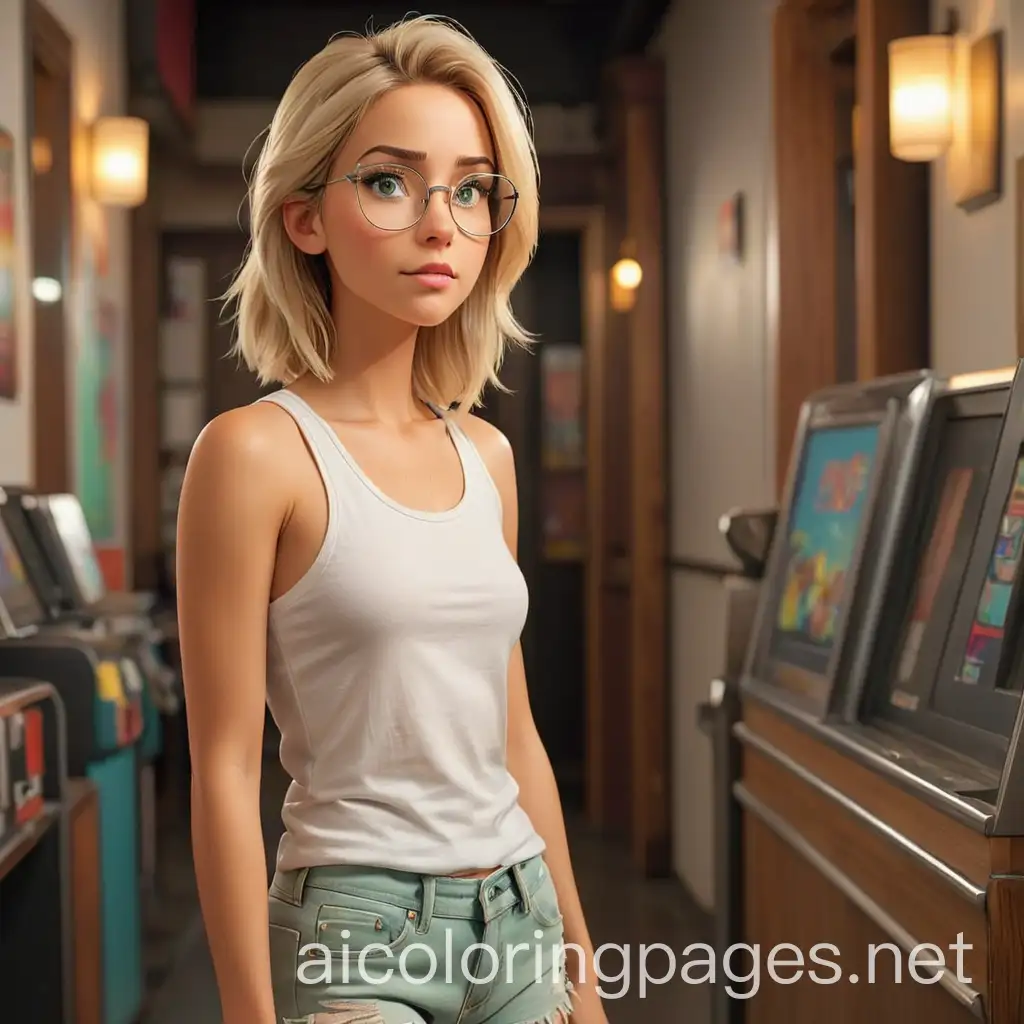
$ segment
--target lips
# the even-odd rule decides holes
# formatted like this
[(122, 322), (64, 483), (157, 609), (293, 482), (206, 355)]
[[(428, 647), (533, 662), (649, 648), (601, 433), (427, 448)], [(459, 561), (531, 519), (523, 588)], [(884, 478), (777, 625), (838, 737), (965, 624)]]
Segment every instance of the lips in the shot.
[(451, 267), (445, 263), (428, 263), (408, 273), (414, 276), (418, 275), (443, 276), (451, 278), (456, 277)]

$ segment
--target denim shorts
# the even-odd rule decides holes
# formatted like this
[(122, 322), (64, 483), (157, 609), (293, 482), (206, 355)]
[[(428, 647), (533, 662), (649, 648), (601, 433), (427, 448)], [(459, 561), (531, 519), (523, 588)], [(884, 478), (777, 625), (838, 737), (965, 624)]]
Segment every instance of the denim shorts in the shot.
[(559, 1018), (566, 1021), (572, 1009), (572, 988), (565, 976), (562, 919), (555, 889), (542, 855), (477, 878), (434, 876), (370, 867), (330, 866), (275, 873), (269, 895), (271, 960), (276, 1014), (280, 1024), (551, 1024)]

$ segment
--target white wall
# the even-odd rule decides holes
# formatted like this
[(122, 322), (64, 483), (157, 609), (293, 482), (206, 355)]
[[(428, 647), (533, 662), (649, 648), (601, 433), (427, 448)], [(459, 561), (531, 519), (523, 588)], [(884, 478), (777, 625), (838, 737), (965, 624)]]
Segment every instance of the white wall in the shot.
[[(771, 0), (715, 0), (714, 4), (675, 1), (653, 49), (666, 57), (667, 196), (667, 280), (670, 357), (671, 504), (670, 545), (675, 557), (732, 561), (717, 529), (718, 516), (732, 506), (765, 504), (773, 500), (774, 345), (773, 330), (774, 287), (771, 116)], [(677, 569), (672, 581), (673, 816), (675, 869), (702, 905), (712, 905), (712, 854), (710, 820), (711, 756), (709, 742), (696, 728), (696, 705), (706, 698), (710, 681), (723, 668), (724, 610), (719, 579)], [(717, 254), (718, 208), (737, 191), (745, 198), (746, 254), (739, 265)]]
[(964, 0), (949, 5), (945, 0), (933, 0), (933, 29), (944, 29), (949, 6), (959, 8), (962, 32), (968, 40), (994, 29), (1006, 29), (1006, 130), (1004, 156), (1004, 194), (1001, 200), (975, 213), (966, 213), (956, 206), (961, 150), (959, 145), (932, 167), (932, 365), (942, 373), (958, 373), (1013, 364), (1017, 352), (1015, 298), (1016, 233), (1015, 218), (1015, 163), (1024, 146), (1024, 2), (1020, 0)]
[[(69, 371), (74, 374), (75, 358), (83, 336), (83, 322), (99, 298), (98, 288), (85, 283), (81, 262), (85, 238), (99, 239), (110, 268), (101, 289), (117, 310), (122, 354), (130, 341), (128, 215), (123, 211), (106, 211), (92, 202), (87, 193), (83, 164), (87, 144), (84, 130), (98, 115), (123, 113), (126, 97), (122, 0), (46, 0), (46, 6), (71, 36), (73, 47), (73, 105), (78, 124), (74, 146), (75, 234), (78, 243), (73, 260), (73, 278), (66, 301), (71, 325)], [(20, 370), (19, 400), (0, 403), (0, 481), (30, 483), (33, 475), (32, 430), (32, 374), (47, 368), (33, 366), (32, 319), (30, 304), (31, 232), (28, 216), (29, 172), (28, 105), (32, 71), (26, 60), (26, 0), (0, 0), (0, 123), (14, 134), (18, 160), (16, 226), (19, 271), (17, 288)], [(127, 451), (118, 481), (122, 542), (125, 538)], [(125, 362), (122, 358), (120, 389), (122, 423), (121, 438), (127, 437), (122, 420), (127, 415), (124, 376)], [(69, 399), (75, 395), (73, 382), (69, 381)]]

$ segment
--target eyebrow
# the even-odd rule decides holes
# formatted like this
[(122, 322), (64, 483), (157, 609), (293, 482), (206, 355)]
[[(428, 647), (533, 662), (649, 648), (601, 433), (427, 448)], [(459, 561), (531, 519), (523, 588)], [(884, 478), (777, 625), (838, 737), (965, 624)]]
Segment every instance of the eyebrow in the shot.
[[(420, 151), (415, 151), (388, 145), (377, 145), (363, 153), (359, 160), (360, 164), (369, 154), (378, 153), (392, 156), (396, 158), (412, 162), (421, 162), (427, 160), (427, 153)], [(488, 156), (459, 156), (456, 161), (456, 167), (488, 165), (494, 171), (495, 166), (493, 161)]]

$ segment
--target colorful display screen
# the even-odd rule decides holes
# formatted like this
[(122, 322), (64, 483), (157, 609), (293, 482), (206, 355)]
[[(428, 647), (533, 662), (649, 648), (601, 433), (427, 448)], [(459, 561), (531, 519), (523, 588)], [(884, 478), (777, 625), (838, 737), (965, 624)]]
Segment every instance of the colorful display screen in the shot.
[(909, 682), (915, 670), (927, 626), (931, 620), (937, 596), (946, 574), (957, 538), (958, 528), (964, 521), (964, 510), (974, 473), (971, 468), (957, 467), (946, 476), (940, 496), (937, 512), (919, 570), (910, 620), (898, 665), (897, 678), (901, 686)]
[(817, 674), (825, 671), (849, 589), (848, 581), (860, 540), (879, 440), (878, 424), (821, 428), (809, 434), (793, 499), (792, 512), (785, 541), (787, 548), (787, 559), (776, 614), (773, 653), (777, 659), (790, 662)]
[(942, 430), (934, 472), (921, 495), (920, 534), (907, 542), (908, 550), (897, 555), (897, 559), (910, 558), (913, 586), (903, 606), (903, 598), (886, 605), (887, 626), (901, 620), (899, 639), (893, 657), (886, 656), (889, 679), (888, 704), (904, 711), (916, 711), (929, 702), (945, 651), (989, 484), (991, 468), (1000, 434), (1002, 418), (994, 415), (971, 415), (947, 419)]
[(1024, 538), (1024, 456), (1017, 463), (1012, 487), (1006, 503), (1000, 525), (1000, 531), (995, 543), (969, 635), (965, 656), (956, 676), (957, 682), (990, 688), (995, 685), (999, 659), (1005, 635), (1006, 621)]
[(21, 557), (5, 526), (0, 521), (0, 600), (17, 629), (38, 625), (43, 617), (43, 610), (27, 577)]
[(70, 495), (53, 495), (48, 498), (47, 505), (79, 588), (87, 605), (91, 605), (102, 599), (105, 593), (105, 584), (96, 555), (88, 525), (77, 497)]

